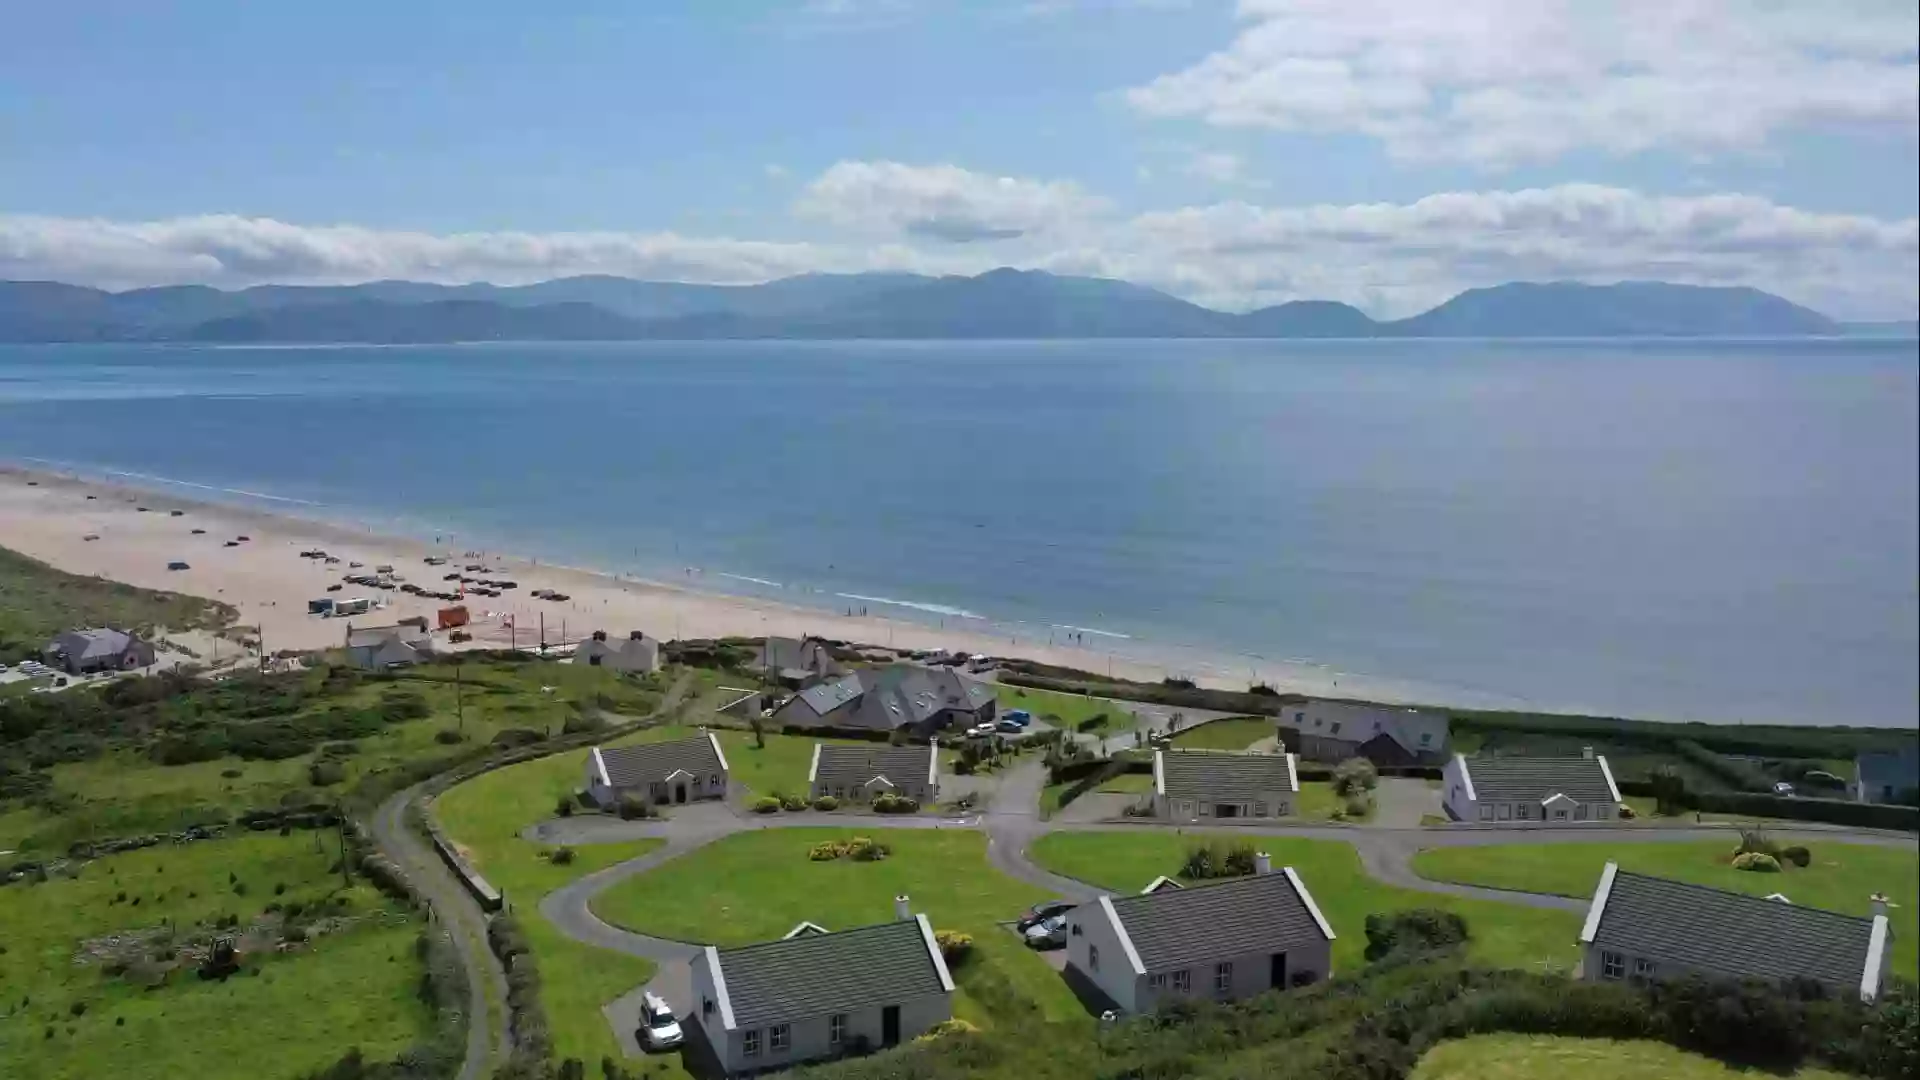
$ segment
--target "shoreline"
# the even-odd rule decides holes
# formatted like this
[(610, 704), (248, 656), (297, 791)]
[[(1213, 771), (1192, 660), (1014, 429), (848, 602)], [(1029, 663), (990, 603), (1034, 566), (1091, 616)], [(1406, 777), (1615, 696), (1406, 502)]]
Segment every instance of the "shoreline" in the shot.
[[(259, 628), (266, 650), (326, 648), (341, 644), (348, 624), (377, 625), (416, 615), (431, 616), (448, 602), (353, 586), (328, 594), (353, 562), (393, 566), (401, 579), (439, 590), (446, 572), (477, 561), (521, 586), (496, 598), (468, 597), (475, 648), (525, 646), (544, 638), (549, 646), (574, 642), (600, 629), (615, 637), (636, 629), (663, 639), (813, 635), (884, 648), (948, 650), (1004, 656), (1150, 682), (1178, 673), (1213, 688), (1245, 690), (1255, 677), (1283, 692), (1492, 708), (1548, 708), (1495, 695), (1336, 671), (1313, 664), (1260, 660), (1061, 625), (1107, 647), (1061, 643), (966, 613), (942, 614), (916, 602), (850, 596), (852, 615), (779, 598), (726, 591), (706, 583), (716, 575), (751, 583), (758, 579), (688, 568), (687, 583), (608, 572), (518, 553), (475, 549), (444, 536), (438, 544), (361, 525), (303, 517), (296, 510), (315, 504), (259, 492), (229, 492), (235, 496), (285, 503), (289, 511), (240, 505), (166, 489), (227, 490), (128, 472), (117, 474), (132, 482), (97, 480), (48, 468), (0, 462), (0, 545), (66, 571), (219, 600), (239, 610), (238, 624)], [(306, 614), (307, 599), (364, 595), (385, 601), (364, 618), (323, 618)], [(298, 555), (318, 546), (343, 560), (331, 567)], [(532, 599), (532, 589), (560, 589), (570, 600), (558, 603)], [(883, 605), (922, 610), (921, 616), (872, 613)], [(428, 555), (460, 560), (442, 567), (425, 565)], [(174, 558), (190, 563), (184, 572), (165, 569)], [(236, 548), (223, 545), (241, 534), (252, 538)]]

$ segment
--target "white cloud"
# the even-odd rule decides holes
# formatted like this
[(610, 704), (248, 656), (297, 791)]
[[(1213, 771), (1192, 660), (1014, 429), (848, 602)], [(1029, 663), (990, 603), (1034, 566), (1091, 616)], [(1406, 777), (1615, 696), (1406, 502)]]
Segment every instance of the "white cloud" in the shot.
[(1247, 175), (1244, 160), (1236, 154), (1221, 152), (1202, 152), (1194, 155), (1183, 166), (1182, 171), (1188, 175), (1222, 185), (1235, 185), (1251, 187), (1265, 187), (1267, 183)]
[(1491, 165), (1550, 159), (1581, 147), (1622, 154), (1664, 147), (1693, 151), (1753, 150), (1779, 132), (1802, 127), (1863, 126), (1914, 136), (1917, 127), (1915, 39), (1920, 35), (1920, 11), (1911, 0), (1863, 0), (1815, 5), (1743, 0), (1240, 0), (1246, 25), (1230, 45), (1189, 67), (1127, 91), (1129, 102), (1148, 115), (1197, 117), (1217, 126), (1365, 134), (1380, 139), (1398, 157), (1466, 160)]
[(1087, 194), (1074, 183), (987, 175), (950, 165), (919, 166), (896, 162), (839, 162), (809, 184), (794, 207), (800, 215), (861, 231), (880, 231), (945, 242), (1010, 240), (1068, 226), (1104, 212), (1108, 200)]
[[(1027, 180), (960, 183), (973, 199), (925, 195), (919, 182), (935, 170), (907, 170), (915, 184), (831, 183), (816, 211), (853, 229), (818, 242), (782, 243), (661, 233), (427, 233), (346, 226), (307, 226), (260, 218), (212, 216), (138, 222), (0, 215), (0, 278), (58, 280), (116, 288), (186, 282), (233, 286), (262, 282), (323, 283), (392, 279), (517, 283), (592, 272), (668, 280), (745, 283), (810, 271), (901, 269), (932, 273), (976, 273), (1001, 264), (1128, 279), (1220, 308), (1243, 309), (1300, 298), (1345, 300), (1383, 317), (1411, 314), (1466, 288), (1514, 280), (1660, 280), (1758, 286), (1843, 318), (1913, 318), (1920, 271), (1920, 222), (1811, 212), (1740, 194), (1659, 196), (1595, 185), (1445, 193), (1406, 203), (1266, 207), (1237, 201), (1118, 217), (1076, 188)], [(952, 243), (969, 228), (1020, 232), (998, 243)]]

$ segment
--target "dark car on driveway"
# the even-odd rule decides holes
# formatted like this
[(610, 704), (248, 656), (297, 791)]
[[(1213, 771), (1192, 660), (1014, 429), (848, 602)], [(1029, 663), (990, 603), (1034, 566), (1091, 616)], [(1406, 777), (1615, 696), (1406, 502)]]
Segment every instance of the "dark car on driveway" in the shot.
[(1024, 934), (1030, 927), (1047, 919), (1071, 911), (1077, 904), (1064, 900), (1054, 900), (1037, 904), (1030, 908), (1016, 923), (1016, 929)]

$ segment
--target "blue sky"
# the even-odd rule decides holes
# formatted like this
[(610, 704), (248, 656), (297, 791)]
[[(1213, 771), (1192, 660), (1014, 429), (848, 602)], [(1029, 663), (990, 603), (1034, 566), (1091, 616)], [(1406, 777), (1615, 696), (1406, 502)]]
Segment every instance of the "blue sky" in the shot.
[(1472, 285), (1520, 277), (1652, 278), (1760, 285), (1848, 317), (1913, 317), (1916, 283), (1915, 5), (1872, 0), (1826, 6), (1749, 0), (1459, 0), (1446, 4), (1384, 0), (795, 0), (787, 2), (272, 4), (71, 2), (11, 10), (0, 49), (0, 277), (52, 277), (117, 288), (176, 281), (529, 280), (582, 271), (720, 281), (879, 267), (969, 273), (1003, 263), (1131, 278), (1225, 308), (1322, 295), (1396, 315)]

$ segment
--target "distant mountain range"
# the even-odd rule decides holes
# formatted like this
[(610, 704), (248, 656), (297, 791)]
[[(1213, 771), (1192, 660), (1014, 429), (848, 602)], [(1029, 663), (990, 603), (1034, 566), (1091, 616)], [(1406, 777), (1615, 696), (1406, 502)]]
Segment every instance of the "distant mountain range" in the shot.
[(115, 293), (53, 282), (0, 282), (0, 342), (184, 342), (419, 343), (514, 340), (1141, 338), (1607, 337), (1618, 336), (1829, 336), (1852, 332), (1895, 334), (1900, 323), (1843, 327), (1823, 315), (1760, 290), (1638, 282), (1613, 284), (1517, 283), (1471, 290), (1413, 318), (1379, 322), (1343, 302), (1299, 301), (1239, 314), (1211, 310), (1129, 282), (1002, 268), (972, 277), (883, 273), (797, 276), (751, 286), (699, 285), (598, 276), (566, 278), (524, 286), (441, 285), (388, 280), (352, 286), (260, 286), (229, 292), (202, 286), (168, 286)]

